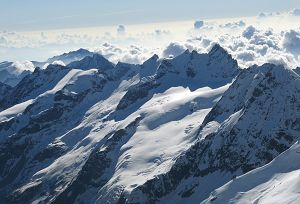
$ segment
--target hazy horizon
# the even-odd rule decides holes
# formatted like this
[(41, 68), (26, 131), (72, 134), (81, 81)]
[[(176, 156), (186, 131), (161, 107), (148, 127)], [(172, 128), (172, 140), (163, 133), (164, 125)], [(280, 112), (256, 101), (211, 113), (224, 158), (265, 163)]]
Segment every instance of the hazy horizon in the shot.
[(190, 0), (186, 1), (172, 0), (166, 0), (162, 1), (156, 0), (149, 1), (143, 0), (138, 0), (118, 1), (114, 0), (108, 1), (90, 0), (86, 1), (74, 0), (59, 1), (57, 0), (47, 1), (29, 0), (25, 1), (9, 0), (1, 3), (0, 14), (0, 24), (1, 30), (14, 31), (24, 31), (43, 30), (69, 28), (75, 28), (97, 26), (109, 26), (121, 24), (126, 24), (130, 25), (135, 24), (155, 23), (160, 22), (189, 20), (219, 18), (224, 18), (250, 16), (254, 16), (261, 12), (272, 12), (290, 10), (300, 5), (298, 0), (293, 0), (284, 1), (278, 0), (268, 0), (260, 1), (256, 0), (244, 2), (237, 0), (230, 0), (225, 2), (221, 0), (214, 0), (210, 1), (202, 0)]

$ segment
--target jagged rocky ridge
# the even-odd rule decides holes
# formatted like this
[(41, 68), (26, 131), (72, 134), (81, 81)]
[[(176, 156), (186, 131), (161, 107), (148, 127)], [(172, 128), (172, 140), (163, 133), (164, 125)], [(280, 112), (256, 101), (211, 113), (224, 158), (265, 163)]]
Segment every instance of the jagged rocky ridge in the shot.
[[(26, 77), (15, 87), (8, 91), (13, 100), (5, 99), (1, 101), (0, 124), (0, 201), (6, 203), (30, 203), (34, 202), (59, 203), (150, 203), (158, 202), (185, 203), (198, 203), (208, 197), (210, 192), (224, 184), (232, 178), (268, 162), (290, 146), (297, 138), (299, 131), (299, 105), (295, 99), (299, 98), (299, 75), (282, 67), (267, 64), (262, 67), (252, 67), (246, 70), (239, 70), (237, 63), (224, 49), (217, 45), (207, 55), (187, 51), (176, 58), (159, 60), (156, 54), (140, 66), (123, 63), (114, 65), (101, 56), (96, 54), (81, 59), (66, 66), (52, 65), (45, 69), (36, 69), (33, 74)], [(275, 117), (277, 110), (283, 110), (281, 117)], [(250, 154), (246, 153), (256, 147), (257, 152)], [(274, 135), (267, 135), (270, 130), (274, 131)], [(237, 77), (228, 90), (227, 87)], [(211, 179), (217, 176), (219, 180)]]

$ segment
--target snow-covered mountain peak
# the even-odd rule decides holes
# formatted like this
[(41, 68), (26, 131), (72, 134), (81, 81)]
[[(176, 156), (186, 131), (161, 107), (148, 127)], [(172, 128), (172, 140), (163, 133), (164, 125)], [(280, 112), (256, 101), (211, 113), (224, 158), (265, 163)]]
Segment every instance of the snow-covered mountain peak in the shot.
[[(202, 125), (206, 125), (208, 121), (214, 120), (220, 122), (225, 118), (227, 118), (232, 114), (244, 107), (248, 108), (253, 107), (253, 102), (258, 104), (255, 106), (260, 106), (265, 105), (270, 107), (270, 104), (266, 105), (266, 101), (274, 105), (274, 100), (279, 101), (283, 99), (290, 98), (297, 98), (298, 90), (300, 90), (300, 77), (291, 70), (284, 67), (285, 66), (270, 64), (265, 64), (261, 66), (253, 66), (247, 69), (243, 69), (237, 77), (237, 78), (231, 86), (231, 87), (223, 96), (214, 108), (208, 115)], [(219, 119), (215, 118), (217, 115)], [(278, 112), (274, 112), (275, 115)]]
[[(145, 75), (148, 76), (152, 76), (143, 79), (137, 84), (129, 88), (127, 92), (119, 103), (116, 109), (123, 109), (136, 102), (140, 99), (144, 99), (150, 97), (153, 92), (167, 89), (171, 87), (176, 87), (180, 86), (187, 87), (191, 90), (195, 90), (202, 87), (208, 87), (215, 88), (223, 86), (231, 82), (238, 73), (239, 69), (235, 60), (228, 54), (226, 63), (216, 61), (211, 62), (210, 59), (209, 54), (200, 54), (195, 51), (191, 52), (187, 50), (184, 53), (172, 59), (164, 59), (160, 62), (152, 63), (154, 66), (151, 71), (155, 71), (155, 75)], [(143, 72), (143, 65), (141, 71)], [(158, 67), (156, 71), (156, 66)]]
[(228, 54), (228, 52), (221, 46), (219, 45), (221, 44), (216, 43), (211, 49), (209, 52), (210, 57), (211, 56), (224, 55)]
[(176, 74), (182, 78), (187, 78), (209, 83), (213, 86), (215, 84), (225, 83), (229, 83), (238, 72), (239, 68), (236, 61), (232, 57), (232, 56), (225, 51), (220, 48), (216, 45), (214, 49), (211, 53), (205, 54), (200, 54), (195, 51), (190, 52), (188, 50), (173, 59), (166, 59), (162, 61), (158, 70), (158, 75), (163, 75), (168, 72)]
[(93, 54), (92, 56), (88, 56), (82, 59), (82, 60), (71, 62), (71, 63), (67, 65), (67, 67), (83, 69), (89, 69), (96, 68), (100, 69), (104, 71), (105, 70), (113, 69), (114, 68), (114, 64), (107, 60), (106, 58), (99, 54)]
[(159, 56), (156, 54), (155, 54), (152, 56), (144, 62), (142, 64), (143, 67), (150, 67), (154, 65), (154, 67), (157, 63), (159, 59)]
[[(49, 71), (51, 70), (60, 69), (64, 69), (66, 66), (58, 64), (49, 64), (46, 69)], [(37, 67), (36, 69), (40, 71), (41, 70), (43, 69)]]
[(146, 76), (150, 76), (155, 74), (158, 67), (160, 63), (159, 56), (155, 54), (154, 55), (144, 62), (141, 66), (140, 74), (142, 77)]
[(62, 55), (55, 56), (51, 58), (49, 58), (46, 62), (51, 64), (52, 63), (56, 61), (61, 61), (65, 64), (68, 64), (74, 61), (78, 61), (82, 59), (87, 56), (92, 56), (94, 53), (82, 48), (80, 48), (80, 49), (66, 53), (60, 54)]

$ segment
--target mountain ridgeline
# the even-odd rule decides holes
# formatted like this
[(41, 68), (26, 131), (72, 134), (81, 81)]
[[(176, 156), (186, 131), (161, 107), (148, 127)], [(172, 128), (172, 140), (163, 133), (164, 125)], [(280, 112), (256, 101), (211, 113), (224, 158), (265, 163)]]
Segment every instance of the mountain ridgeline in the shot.
[[(142, 64), (112, 63), (102, 56), (83, 49), (51, 58), (47, 62), (34, 64), (44, 66), (26, 74), (15, 86), (0, 83), (0, 203), (14, 204), (39, 203), (131, 203), (222, 203), (227, 202), (240, 203), (246, 200), (239, 196), (239, 188), (249, 191), (277, 176), (279, 162), (297, 157), (296, 149), (300, 138), (300, 78), (298, 69), (293, 70), (279, 65), (267, 64), (240, 69), (235, 59), (219, 45), (215, 44), (209, 53), (199, 53), (187, 50), (175, 58), (161, 59), (155, 54)], [(244, 180), (255, 179), (257, 174), (256, 185), (241, 186)], [(254, 202), (259, 195), (262, 199), (264, 195), (257, 189), (255, 196), (246, 194)], [(63, 61), (66, 65), (59, 65), (54, 61)], [(295, 171), (299, 165), (294, 165), (291, 170)], [(298, 201), (300, 196), (292, 194)]]

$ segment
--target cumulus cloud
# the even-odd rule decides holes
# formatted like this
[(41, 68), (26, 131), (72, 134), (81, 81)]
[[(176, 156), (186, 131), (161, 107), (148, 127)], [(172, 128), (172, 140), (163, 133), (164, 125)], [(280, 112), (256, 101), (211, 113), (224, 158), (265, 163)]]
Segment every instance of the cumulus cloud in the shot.
[(29, 71), (33, 72), (35, 68), (35, 67), (32, 62), (28, 61), (20, 62), (21, 61), (17, 61), (15, 62), (11, 65), (11, 69), (9, 69), (9, 71), (16, 75), (20, 74), (24, 71)]
[(204, 23), (204, 21), (198, 20), (194, 22), (194, 29), (199, 29), (203, 27)]
[(290, 15), (295, 16), (300, 16), (300, 8), (296, 8), (289, 12), (290, 13)]
[(60, 60), (58, 60), (51, 63), (52, 64), (57, 65), (66, 66), (64, 62)]
[(119, 25), (117, 28), (117, 33), (120, 34), (124, 34), (126, 29), (125, 30), (125, 26), (123, 25)]
[(271, 17), (275, 14), (272, 13), (262, 12), (260, 14), (259, 12), (258, 18), (262, 18)]
[[(284, 44), (283, 41), (288, 42), (287, 38), (295, 42), (296, 35), (292, 36), (290, 31), (286, 32), (275, 31), (271, 29), (258, 29), (253, 26), (244, 27), (240, 21), (235, 21), (227, 24), (228, 27), (233, 26), (237, 26), (236, 34), (234, 35), (230, 33), (231, 29), (227, 30), (229, 32), (218, 32), (224, 28), (217, 24), (214, 25), (217, 32), (211, 31), (206, 37), (207, 30), (202, 30), (200, 37), (198, 32), (191, 32), (189, 37), (182, 41), (172, 41), (165, 46), (161, 46), (155, 49), (144, 46), (126, 46), (128, 47), (120, 46), (116, 46), (107, 43), (102, 45), (99, 49), (102, 54), (112, 61), (115, 62), (121, 61), (131, 63), (141, 63), (154, 54), (161, 53), (160, 57), (166, 58), (178, 56), (187, 49), (191, 50), (195, 50), (201, 53), (208, 52), (214, 43), (218, 43), (226, 49), (236, 59), (237, 59), (241, 67), (248, 67), (254, 64), (258, 64), (260, 65), (267, 62), (278, 64), (282, 64), (286, 66), (293, 67), (299, 66), (299, 58), (291, 53), (291, 49), (287, 50), (287, 43)], [(167, 32), (161, 32), (162, 30), (156, 35), (164, 35), (169, 33)], [(225, 29), (220, 31), (227, 31)], [(148, 37), (151, 36), (149, 32)], [(155, 35), (156, 31), (152, 34)]]
[(218, 43), (226, 49), (236, 59), (241, 67), (248, 67), (254, 64), (258, 64), (260, 65), (268, 62), (278, 64), (282, 64), (289, 67), (294, 68), (298, 66), (300, 57), (294, 52), (298, 52), (297, 48), (300, 47), (299, 41), (300, 37), (299, 32), (295, 31), (275, 31), (271, 29), (258, 29), (253, 26), (249, 26), (245, 29), (234, 35), (226, 33), (222, 33), (212, 40)]
[(300, 16), (300, 8), (295, 8), (289, 11), (279, 12), (273, 12), (267, 13), (269, 12), (263, 12), (259, 13), (258, 18), (259, 19), (263, 19), (269, 17), (273, 17), (280, 16), (278, 17), (294, 16)]
[(295, 54), (299, 54), (300, 52), (300, 33), (294, 30), (292, 30), (285, 32), (284, 35), (282, 42), (282, 45), (286, 50), (291, 52)]
[(237, 57), (239, 60), (246, 61), (254, 61), (255, 57), (255, 52), (250, 50), (247, 50), (237, 53)]
[(267, 16), (267, 14), (263, 12), (259, 13), (258, 17), (261, 18), (263, 18)]
[(263, 19), (269, 17), (274, 17), (279, 16), (286, 15), (287, 12), (262, 12), (258, 14), (257, 18), (259, 19)]
[(175, 57), (183, 53), (186, 49), (186, 47), (178, 43), (174, 42), (171, 43), (164, 49), (162, 53), (162, 57), (168, 58), (171, 57)]
[(109, 60), (115, 63), (122, 62), (134, 64), (140, 64), (142, 63), (151, 56), (155, 53), (153, 50), (146, 49), (140, 46), (131, 45), (129, 46), (116, 46), (108, 43), (104, 43), (94, 51), (106, 57)]
[(256, 31), (256, 28), (255, 27), (251, 25), (252, 26), (249, 26), (243, 31), (242, 36), (248, 39), (249, 39), (253, 36)]
[(246, 23), (242, 20), (241, 20), (237, 22), (231, 22), (224, 24), (223, 24), (218, 27), (225, 28), (235, 28), (242, 27), (246, 26)]
[(158, 36), (170, 35), (172, 33), (170, 31), (166, 30), (156, 29), (154, 32), (155, 35)]
[(269, 34), (269, 31), (260, 31), (256, 30), (256, 31), (252, 36), (250, 40), (249, 38), (249, 43), (256, 45), (266, 45), (275, 49), (279, 49), (278, 44), (278, 37), (274, 36), (273, 34)]

